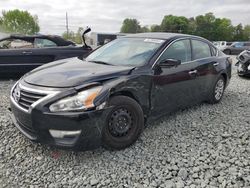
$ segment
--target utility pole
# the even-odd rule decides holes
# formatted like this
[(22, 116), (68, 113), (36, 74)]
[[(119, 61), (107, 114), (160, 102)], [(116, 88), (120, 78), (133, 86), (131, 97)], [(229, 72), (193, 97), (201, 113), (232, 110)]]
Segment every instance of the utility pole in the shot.
[(68, 20), (68, 15), (66, 11), (66, 27), (67, 35), (67, 39), (69, 37), (69, 33)]

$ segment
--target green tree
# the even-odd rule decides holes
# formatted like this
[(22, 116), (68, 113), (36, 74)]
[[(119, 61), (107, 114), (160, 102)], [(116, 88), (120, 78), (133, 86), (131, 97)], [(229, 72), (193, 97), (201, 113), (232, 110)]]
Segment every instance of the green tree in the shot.
[(68, 40), (72, 40), (73, 41), (75, 37), (75, 35), (74, 31), (69, 31), (67, 34), (66, 30), (62, 35), (63, 38)]
[(213, 13), (208, 13), (203, 16), (204, 15), (200, 15), (195, 18), (196, 26), (196, 30), (195, 34), (201, 36), (210, 40), (214, 40), (214, 34), (215, 36), (214, 28), (215, 30), (214, 23), (216, 19)]
[(146, 32), (150, 32), (150, 30), (148, 26), (143, 26), (142, 28), (141, 26), (140, 32), (145, 33)]
[(243, 27), (242, 24), (238, 24), (235, 28), (235, 29), (234, 33), (235, 31), (234, 36), (234, 41), (244, 41), (245, 40)]
[(250, 25), (245, 25), (243, 33), (244, 33), (244, 36), (246, 40), (250, 40)]
[(158, 25), (154, 24), (156, 25), (152, 25), (150, 29), (151, 32), (161, 32), (161, 27), (162, 26)]
[(213, 27), (212, 40), (217, 41), (223, 41), (223, 40), (227, 41), (231, 41), (233, 40), (234, 28), (231, 23), (231, 20), (225, 18), (219, 19), (221, 18), (216, 18), (214, 23), (212, 27)]
[(38, 18), (37, 16), (33, 16), (27, 11), (21, 11), (17, 9), (13, 10), (7, 11), (2, 11), (2, 16), (0, 19), (0, 23), (2, 30), (6, 31), (7, 32), (17, 33), (24, 34), (34, 34), (38, 32), (39, 32), (40, 28), (38, 24)]
[(187, 33), (188, 29), (189, 22), (187, 18), (183, 16), (178, 16), (168, 15), (164, 17), (162, 21), (161, 26), (162, 31), (167, 32), (172, 32), (183, 33)]
[(141, 32), (141, 27), (139, 21), (135, 19), (132, 19), (126, 18), (123, 22), (121, 29), (120, 28), (121, 33), (137, 33)]
[(190, 34), (194, 35), (195, 34), (197, 25), (196, 24), (195, 18), (192, 17), (188, 19), (188, 24), (187, 33), (185, 34)]

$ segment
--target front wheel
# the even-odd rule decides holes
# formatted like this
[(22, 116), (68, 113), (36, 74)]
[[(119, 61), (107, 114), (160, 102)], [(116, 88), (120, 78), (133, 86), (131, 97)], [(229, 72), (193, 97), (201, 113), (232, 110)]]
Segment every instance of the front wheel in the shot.
[(113, 96), (109, 102), (109, 106), (112, 106), (113, 108), (106, 117), (106, 121), (102, 133), (102, 140), (104, 147), (110, 149), (114, 149), (118, 150), (123, 149), (133, 144), (137, 140), (141, 133), (143, 129), (144, 125), (144, 117), (143, 112), (139, 104), (133, 99), (129, 97), (123, 96)]
[(208, 102), (212, 104), (214, 104), (220, 102), (223, 96), (225, 88), (225, 80), (223, 76), (220, 76), (218, 80), (216, 82), (214, 86), (212, 92), (211, 90), (210, 96)]

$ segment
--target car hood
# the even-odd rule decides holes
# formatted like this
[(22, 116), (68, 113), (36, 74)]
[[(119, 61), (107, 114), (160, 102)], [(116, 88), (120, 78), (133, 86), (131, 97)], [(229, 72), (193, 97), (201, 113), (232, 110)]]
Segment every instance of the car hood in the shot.
[(85, 61), (81, 60), (77, 58), (71, 58), (57, 61), (47, 64), (35, 69), (24, 76), (24, 81), (30, 84), (39, 86), (52, 87), (59, 87), (61, 88), (78, 86), (86, 83), (95, 82), (116, 78), (120, 76), (129, 74), (133, 68), (133, 67), (116, 66), (99, 64)]

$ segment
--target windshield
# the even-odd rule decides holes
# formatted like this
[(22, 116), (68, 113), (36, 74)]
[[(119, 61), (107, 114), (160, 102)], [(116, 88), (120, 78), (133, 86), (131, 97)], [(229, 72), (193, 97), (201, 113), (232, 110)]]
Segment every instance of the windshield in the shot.
[(102, 62), (106, 64), (116, 65), (127, 66), (133, 66), (135, 67), (143, 65), (147, 63), (156, 51), (164, 42), (164, 40), (153, 39), (137, 38), (121, 38), (113, 41), (103, 46), (92, 53), (86, 58), (86, 61), (98, 62)]

